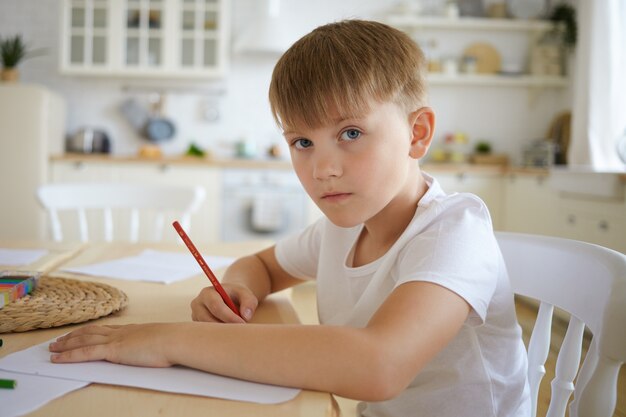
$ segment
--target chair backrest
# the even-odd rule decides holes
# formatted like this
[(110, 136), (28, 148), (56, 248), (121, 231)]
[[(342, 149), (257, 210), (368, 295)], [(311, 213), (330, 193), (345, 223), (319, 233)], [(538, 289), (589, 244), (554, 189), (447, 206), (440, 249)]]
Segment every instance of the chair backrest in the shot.
[[(116, 240), (135, 242), (140, 241), (140, 226), (145, 227), (149, 237), (141, 240), (159, 241), (163, 239), (164, 222), (178, 220), (188, 232), (190, 228), (191, 214), (198, 209), (205, 197), (205, 189), (199, 186), (154, 185), (117, 183), (82, 183), (76, 184), (58, 183), (40, 186), (37, 191), (38, 200), (48, 213), (53, 241), (62, 241), (64, 237), (62, 225), (69, 227), (68, 221), (78, 225), (80, 240), (86, 243), (90, 238), (90, 224), (98, 223), (102, 229), (102, 240), (109, 242), (114, 239), (114, 230), (119, 231), (121, 227), (114, 222), (122, 224), (122, 217), (128, 231), (124, 238), (115, 236)], [(71, 212), (74, 218), (61, 222), (60, 212)]]
[[(539, 385), (545, 372), (544, 364), (549, 353), (553, 307), (557, 307), (570, 314), (568, 328), (557, 358), (554, 378), (551, 384), (551, 397), (547, 417), (564, 416), (570, 395), (574, 391), (574, 398), (569, 407), (569, 417), (609, 417), (613, 415), (617, 398), (617, 381), (620, 368), (626, 358), (626, 255), (600, 246), (567, 239), (502, 232), (496, 234), (506, 264), (514, 293), (540, 301), (538, 314), (528, 347), (528, 374), (535, 417)], [(585, 324), (592, 335), (591, 343), (583, 364), (579, 367)], [(572, 384), (578, 371), (576, 385)]]

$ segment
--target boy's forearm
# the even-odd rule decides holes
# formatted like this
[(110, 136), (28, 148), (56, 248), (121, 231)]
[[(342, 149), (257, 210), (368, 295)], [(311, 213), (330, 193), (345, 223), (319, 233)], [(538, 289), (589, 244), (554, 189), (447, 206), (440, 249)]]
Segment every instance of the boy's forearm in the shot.
[(223, 283), (237, 284), (245, 286), (253, 292), (259, 301), (263, 300), (271, 291), (271, 279), (264, 265), (256, 255), (252, 255), (240, 258), (227, 269), (223, 279)]
[(185, 323), (176, 328), (177, 336), (169, 350), (170, 362), (215, 373), (258, 382), (330, 392), (348, 397), (365, 400), (377, 400), (386, 399), (394, 388), (388, 377), (389, 373), (381, 366), (386, 360), (385, 355), (364, 329), (328, 326), (280, 325), (230, 325), (207, 323)]

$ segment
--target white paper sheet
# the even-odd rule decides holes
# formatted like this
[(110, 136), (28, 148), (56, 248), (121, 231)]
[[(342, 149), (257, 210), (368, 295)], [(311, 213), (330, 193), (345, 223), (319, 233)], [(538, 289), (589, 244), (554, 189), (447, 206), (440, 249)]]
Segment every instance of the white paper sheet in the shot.
[[(61, 270), (65, 271), (89, 275), (136, 281), (146, 281), (170, 283), (182, 280), (198, 274), (204, 274), (201, 268), (193, 257), (191, 253), (178, 253), (150, 250), (146, 250), (137, 256), (122, 258), (111, 261), (76, 267), (69, 267)], [(211, 269), (216, 270), (227, 266), (234, 262), (234, 258), (214, 256), (209, 256), (204, 258)]]
[(48, 251), (43, 249), (14, 249), (0, 248), (0, 265), (5, 265), (16, 266), (27, 265), (32, 263), (38, 260), (42, 257), (48, 253)]
[(15, 373), (0, 370), (0, 379), (11, 379), (17, 381), (17, 385), (15, 389), (0, 389), (0, 414), (4, 417), (17, 417), (31, 412), (37, 409), (56, 398), (60, 397), (70, 392), (88, 385), (87, 382)]
[(8, 355), (0, 360), (0, 369), (13, 372), (48, 376), (114, 385), (129, 386), (162, 391), (211, 397), (266, 404), (280, 403), (293, 399), (301, 390), (296, 389), (256, 383), (216, 375), (184, 367), (158, 368), (148, 368), (120, 365), (102, 361), (72, 364), (54, 364), (49, 361), (50, 353), (47, 349), (51, 341)]

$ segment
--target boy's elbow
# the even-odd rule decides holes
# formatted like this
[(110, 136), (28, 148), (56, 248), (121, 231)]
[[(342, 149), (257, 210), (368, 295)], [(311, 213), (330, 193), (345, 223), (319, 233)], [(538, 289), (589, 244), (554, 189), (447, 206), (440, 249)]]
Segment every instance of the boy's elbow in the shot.
[(367, 365), (366, 377), (359, 381), (358, 387), (354, 387), (357, 391), (354, 396), (357, 400), (372, 402), (386, 401), (395, 398), (405, 390), (412, 380), (414, 375), (408, 378), (406, 374), (406, 370), (389, 360), (389, 356), (383, 353), (381, 353)]

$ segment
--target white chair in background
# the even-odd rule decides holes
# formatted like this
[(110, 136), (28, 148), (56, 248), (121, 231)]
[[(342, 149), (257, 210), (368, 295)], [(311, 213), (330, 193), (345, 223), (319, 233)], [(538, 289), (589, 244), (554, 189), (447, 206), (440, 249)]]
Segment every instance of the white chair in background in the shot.
[(54, 241), (62, 241), (64, 237), (59, 212), (70, 211), (75, 213), (81, 242), (89, 241), (89, 231), (88, 212), (101, 212), (100, 220), (104, 241), (113, 241), (114, 230), (120, 229), (114, 227), (114, 218), (118, 218), (122, 212), (128, 212), (128, 234), (123, 238), (115, 238), (119, 240), (137, 242), (139, 238), (140, 225), (145, 226), (144, 219), (149, 219), (150, 238), (147, 240), (156, 241), (162, 240), (165, 220), (171, 221), (178, 220), (185, 229), (189, 231), (191, 214), (198, 209), (205, 198), (205, 189), (199, 186), (152, 185), (116, 183), (87, 183), (67, 184), (59, 183), (40, 186), (37, 191), (37, 196), (40, 203), (47, 211), (50, 222), (52, 236)]
[[(533, 417), (536, 413), (538, 390), (545, 371), (544, 365), (549, 352), (553, 307), (558, 307), (571, 315), (567, 331), (556, 362), (555, 377), (551, 384), (551, 398), (547, 417), (563, 417), (572, 391), (574, 396), (569, 408), (569, 417), (612, 417), (617, 399), (617, 381), (620, 367), (626, 360), (626, 255), (600, 246), (567, 239), (500, 232), (496, 235), (506, 263), (514, 293), (537, 300), (541, 303), (528, 348), (529, 366), (528, 374), (533, 404)], [(579, 371), (582, 343), (585, 324), (593, 336), (585, 359)], [(575, 387), (574, 383), (578, 371)]]

